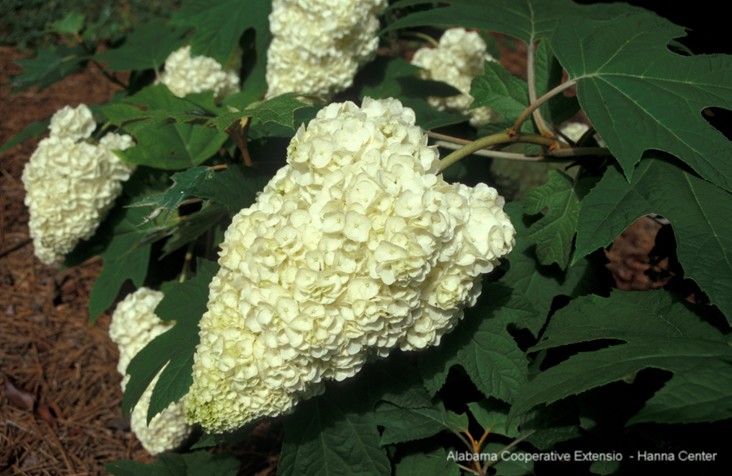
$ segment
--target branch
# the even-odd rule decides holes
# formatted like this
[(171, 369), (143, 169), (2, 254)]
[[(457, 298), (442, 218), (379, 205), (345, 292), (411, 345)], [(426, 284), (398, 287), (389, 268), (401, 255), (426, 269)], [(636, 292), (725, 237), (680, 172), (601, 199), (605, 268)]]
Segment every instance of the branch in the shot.
[[(533, 40), (528, 43), (527, 58), (527, 75), (529, 98), (530, 104), (534, 104), (537, 100), (537, 97), (535, 81), (535, 48), (536, 44)], [(544, 120), (539, 109), (537, 107), (533, 112), (533, 117), (540, 134), (549, 137), (554, 137), (550, 129)]]
[(440, 162), (439, 172), (443, 171), (447, 168), (463, 158), (487, 147), (502, 144), (508, 144), (520, 142), (532, 143), (552, 148), (557, 148), (559, 142), (555, 139), (533, 134), (513, 134), (509, 131), (503, 133), (499, 133), (483, 137), (467, 144), (443, 158)]
[(546, 93), (535, 101), (534, 101), (523, 111), (510, 130), (511, 133), (517, 134), (524, 121), (538, 108), (556, 95), (576, 84), (576, 80), (572, 79), (559, 85)]

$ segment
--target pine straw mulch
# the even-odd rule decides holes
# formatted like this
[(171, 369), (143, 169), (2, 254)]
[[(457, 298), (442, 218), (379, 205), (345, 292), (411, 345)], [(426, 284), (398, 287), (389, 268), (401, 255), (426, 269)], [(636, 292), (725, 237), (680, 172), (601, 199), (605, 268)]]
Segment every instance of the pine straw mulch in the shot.
[[(121, 376), (116, 372), (117, 350), (107, 335), (110, 316), (104, 315), (92, 326), (88, 326), (86, 305), (92, 285), (101, 268), (100, 261), (92, 261), (76, 268), (64, 271), (52, 266), (44, 266), (34, 257), (32, 244), (28, 240), (28, 212), (23, 204), (24, 190), (20, 179), (24, 165), (38, 141), (30, 141), (0, 156), (0, 371), (0, 474), (27, 475), (86, 475), (105, 474), (103, 464), (116, 459), (129, 458), (145, 461), (151, 458), (130, 432), (127, 423), (121, 416)], [(65, 104), (100, 103), (109, 99), (116, 88), (96, 71), (90, 70), (71, 76), (41, 92), (31, 91), (9, 96), (9, 87), (0, 88), (0, 110), (4, 113), (0, 129), (0, 145), (33, 121), (46, 119)], [(0, 82), (6, 83), (11, 75), (21, 71), (13, 61), (21, 55), (9, 47), (0, 47)]]

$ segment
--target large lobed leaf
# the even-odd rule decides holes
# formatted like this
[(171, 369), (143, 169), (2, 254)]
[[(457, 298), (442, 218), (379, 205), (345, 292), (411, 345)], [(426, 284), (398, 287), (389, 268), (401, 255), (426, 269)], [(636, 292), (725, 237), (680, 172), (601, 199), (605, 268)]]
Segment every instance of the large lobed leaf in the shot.
[(543, 216), (528, 228), (528, 238), (537, 243), (536, 252), (541, 264), (546, 265), (556, 263), (564, 270), (567, 266), (571, 255), (573, 239), (576, 232), (580, 209), (580, 202), (574, 189), (573, 180), (567, 175), (555, 170), (550, 170), (547, 183), (540, 187), (529, 191), (524, 200), (524, 207), (528, 214), (537, 214), (547, 210)]
[(577, 81), (577, 93), (581, 106), (620, 164), (626, 177), (631, 178), (636, 164), (646, 150), (652, 149), (661, 150), (675, 155), (692, 167), (700, 176), (727, 190), (732, 190), (732, 145), (726, 137), (703, 119), (702, 110), (708, 107), (732, 108), (732, 58), (726, 55), (682, 56), (670, 51), (667, 46), (671, 40), (685, 35), (684, 29), (648, 12), (633, 11), (614, 18), (590, 21), (578, 16), (563, 19), (552, 40), (553, 50), (571, 78)]
[[(425, 26), (434, 26), (451, 27), (458, 25), (468, 28), (476, 28), (505, 34), (529, 43), (551, 35), (562, 18), (573, 15), (579, 15), (587, 20), (612, 16), (633, 10), (627, 5), (579, 5), (569, 0), (446, 0), (440, 2), (440, 7), (427, 10), (423, 10), (404, 16), (387, 26), (384, 31), (389, 31), (402, 28)], [(433, 3), (426, 1), (414, 3)]]
[(582, 201), (578, 227), (576, 256), (580, 257), (600, 247), (607, 245), (636, 219), (650, 213), (657, 213), (670, 220), (676, 237), (677, 245), (677, 255), (687, 277), (696, 281), (732, 324), (732, 227), (729, 217), (732, 216), (732, 195), (718, 187), (687, 172), (667, 161), (650, 158), (640, 162), (629, 184), (617, 169), (609, 168), (601, 180)]
[(210, 474), (218, 476), (236, 476), (242, 464), (234, 455), (216, 454), (205, 451), (197, 451), (183, 454), (167, 453), (159, 455), (156, 461), (148, 464), (130, 460), (118, 460), (106, 464), (105, 469), (114, 476), (172, 476)]
[(96, 55), (95, 59), (104, 63), (107, 69), (113, 71), (121, 71), (155, 69), (159, 68), (163, 65), (169, 54), (183, 44), (182, 32), (171, 28), (159, 21), (155, 21), (138, 26), (132, 33), (127, 36), (124, 44), (116, 48), (110, 49)]
[[(144, 212), (136, 209), (124, 208), (123, 203), (115, 208), (100, 227), (94, 237), (106, 242), (101, 255), (104, 265), (102, 271), (98, 277), (91, 292), (88, 304), (90, 324), (94, 322), (98, 316), (114, 302), (123, 284), (129, 279), (137, 287), (141, 286), (147, 274), (151, 245), (142, 243), (147, 227), (142, 225), (144, 218)], [(76, 248), (83, 248), (90, 245), (86, 242), (82, 242)]]
[(175, 282), (164, 285), (162, 289), (165, 295), (155, 310), (156, 315), (166, 321), (175, 321), (175, 325), (169, 330), (155, 338), (132, 359), (127, 369), (130, 379), (126, 387), (122, 405), (124, 411), (129, 412), (135, 405), (154, 377), (160, 372), (160, 376), (153, 391), (147, 415), (148, 421), (170, 404), (179, 400), (186, 394), (192, 382), (191, 372), (195, 350), (199, 341), (198, 330), (198, 322), (205, 311), (208, 298), (208, 285), (218, 269), (218, 265), (214, 262), (198, 260), (196, 277), (182, 283)]
[(550, 403), (612, 382), (616, 382), (647, 368), (667, 370), (673, 373), (673, 377), (649, 400), (644, 408), (631, 419), (630, 423), (646, 422), (679, 423), (706, 422), (725, 419), (732, 417), (732, 350), (723, 334), (701, 320), (684, 304), (678, 301), (664, 290), (639, 293), (617, 291), (608, 298), (589, 296), (577, 299), (554, 315), (542, 340), (531, 350), (541, 350), (595, 340), (617, 339), (623, 343), (595, 351), (579, 353), (539, 374), (523, 388), (512, 410), (512, 415), (519, 415), (537, 405)]
[(256, 61), (245, 83), (247, 89), (256, 89), (259, 95), (266, 91), (265, 75), (267, 50), (271, 39), (268, 17), (271, 11), (271, 0), (222, 0), (215, 2), (204, 0), (193, 0), (185, 3), (173, 16), (173, 23), (180, 26), (196, 28), (190, 39), (193, 55), (204, 55), (215, 59), (222, 64), (226, 64), (235, 50), (243, 33), (249, 29), (255, 29), (255, 49), (247, 54), (256, 53)]

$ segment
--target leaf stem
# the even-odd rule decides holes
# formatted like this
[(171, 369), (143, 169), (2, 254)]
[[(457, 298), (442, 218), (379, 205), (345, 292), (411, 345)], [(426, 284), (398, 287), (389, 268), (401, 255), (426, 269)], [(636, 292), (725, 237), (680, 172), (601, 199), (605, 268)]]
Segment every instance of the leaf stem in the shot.
[(483, 137), (467, 144), (443, 158), (440, 162), (439, 172), (443, 171), (450, 166), (469, 155), (484, 148), (500, 144), (507, 144), (519, 142), (523, 142), (532, 143), (545, 146), (552, 148), (556, 148), (560, 143), (555, 139), (533, 134), (512, 134), (509, 132), (498, 133)]
[[(535, 58), (536, 42), (532, 40), (529, 42), (527, 52), (527, 75), (529, 99), (531, 105), (537, 101), (537, 96), (535, 80)], [(554, 135), (549, 128), (543, 118), (539, 109), (537, 107), (533, 112), (533, 117), (540, 134), (549, 137), (554, 137)], [(514, 130), (518, 130), (516, 127)]]
[(517, 134), (524, 121), (536, 110), (553, 97), (565, 90), (576, 84), (576, 80), (571, 79), (557, 86), (543, 95), (535, 101), (532, 101), (530, 105), (525, 109), (517, 119), (510, 130), (510, 131)]

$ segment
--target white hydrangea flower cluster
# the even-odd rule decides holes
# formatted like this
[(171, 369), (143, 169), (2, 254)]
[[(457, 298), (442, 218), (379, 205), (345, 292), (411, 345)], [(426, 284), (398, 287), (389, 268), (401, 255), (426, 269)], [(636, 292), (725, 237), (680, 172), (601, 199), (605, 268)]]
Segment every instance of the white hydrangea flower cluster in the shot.
[(50, 137), (41, 140), (24, 169), (22, 177), (26, 192), (25, 202), (30, 214), (29, 227), (36, 255), (44, 263), (51, 264), (71, 251), (79, 241), (90, 238), (122, 190), (122, 183), (128, 179), (134, 168), (114, 154), (113, 150), (124, 150), (132, 146), (133, 142), (130, 136), (111, 133), (104, 136), (97, 145), (86, 142), (97, 126), (87, 105), (80, 104), (77, 108), (65, 107), (55, 113), (50, 122)]
[[(495, 159), (491, 161), (490, 171), (498, 189), (507, 197), (514, 200), (521, 199), (530, 190), (547, 182), (549, 169), (561, 170), (571, 175), (576, 173), (576, 168), (565, 170), (567, 164), (559, 162), (528, 162), (505, 159)], [(567, 137), (576, 143), (589, 128), (586, 124), (578, 122), (568, 122), (559, 130)]]
[(428, 103), (439, 110), (459, 112), (470, 116), (470, 124), (477, 127), (497, 119), (497, 114), (490, 108), (484, 107), (469, 109), (474, 99), (470, 94), (471, 84), (473, 79), (483, 74), (485, 69), (485, 61), (495, 61), (494, 57), (487, 53), (487, 45), (477, 32), (467, 31), (463, 28), (452, 28), (445, 31), (439, 41), (439, 46), (435, 48), (422, 48), (416, 51), (411, 63), (424, 69), (419, 75), (424, 79), (429, 79), (444, 82), (459, 90), (462, 94), (449, 97), (428, 97)]
[(387, 356), (392, 349), (414, 350), (436, 345), (460, 320), (465, 306), (473, 306), (480, 292), (482, 274), (490, 272), (514, 244), (514, 229), (503, 209), (504, 199), (484, 183), (473, 188), (460, 184), (449, 184), (438, 174), (439, 160), (436, 149), (427, 145), (427, 136), (415, 123), (415, 113), (394, 99), (374, 100), (365, 98), (361, 108), (350, 102), (330, 104), (306, 127), (301, 127), (289, 145), (287, 163), (262, 191), (254, 205), (237, 213), (226, 233), (219, 260), (221, 269), (211, 282), (208, 307), (200, 322), (200, 343), (195, 356), (192, 386), (186, 402), (189, 421), (201, 423), (207, 431), (229, 431), (261, 416), (275, 416), (289, 411), (298, 401), (321, 392), (324, 380), (343, 380), (356, 374), (368, 359)]
[(386, 0), (273, 0), (272, 9), (269, 19), (273, 38), (269, 48), (266, 77), (268, 85), (268, 98), (290, 92), (313, 95), (327, 99), (350, 86), (359, 67), (372, 58), (378, 46), (378, 36), (379, 22), (377, 17), (387, 5)]
[[(118, 304), (113, 314), (109, 332), (112, 339), (118, 346), (120, 357), (117, 369), (123, 377), (122, 386), (123, 392), (129, 380), (129, 375), (125, 375), (130, 362), (150, 341), (170, 328), (172, 324), (162, 320), (153, 312), (164, 296), (162, 292), (143, 287), (128, 296)], [(131, 428), (145, 449), (152, 454), (156, 454), (177, 448), (190, 435), (192, 427), (185, 422), (184, 402), (172, 403), (147, 424), (147, 414), (153, 389), (157, 382), (159, 374), (153, 380), (141, 397), (131, 414)]]
[(159, 81), (168, 87), (175, 96), (182, 97), (192, 93), (198, 93), (212, 91), (217, 98), (225, 97), (239, 90), (239, 69), (241, 65), (240, 55), (236, 55), (234, 61), (224, 67), (214, 59), (206, 56), (199, 56), (191, 57), (191, 45), (186, 45), (171, 53), (166, 60), (164, 70), (160, 76)]

